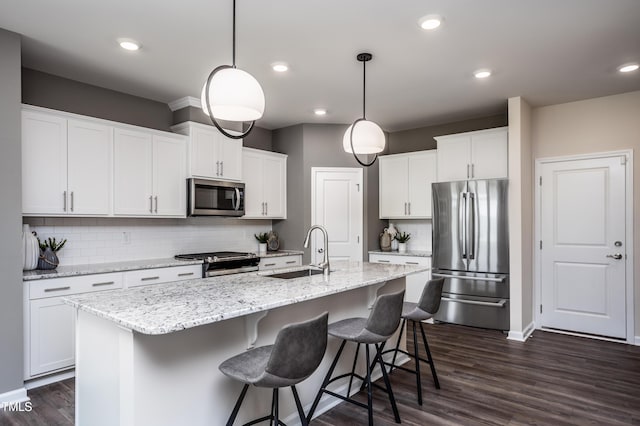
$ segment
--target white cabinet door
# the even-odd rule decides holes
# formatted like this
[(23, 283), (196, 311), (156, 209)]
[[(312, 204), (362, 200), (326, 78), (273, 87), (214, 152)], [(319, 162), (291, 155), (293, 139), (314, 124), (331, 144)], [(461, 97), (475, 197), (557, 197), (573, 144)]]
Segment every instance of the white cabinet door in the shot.
[(436, 181), (436, 152), (434, 151), (412, 154), (408, 156), (408, 198), (409, 202), (408, 215), (412, 218), (432, 218), (432, 207), (431, 184)]
[(494, 132), (479, 133), (472, 136), (471, 143), (471, 153), (472, 163), (471, 178), (476, 179), (504, 178), (508, 176), (508, 150), (507, 129), (501, 129)]
[(184, 217), (186, 216), (186, 145), (184, 140), (162, 136), (153, 136), (153, 177), (154, 187), (153, 194), (154, 200), (153, 213), (158, 215)]
[(216, 132), (214, 128), (208, 129), (196, 126), (191, 126), (187, 133), (190, 137), (190, 163), (191, 167), (190, 174), (195, 177), (212, 178), (219, 178), (219, 163), (216, 163), (217, 152), (218, 146), (216, 138)]
[(153, 160), (153, 143), (151, 134), (120, 129), (115, 129), (114, 134), (114, 214), (119, 215), (153, 215), (153, 180)]
[(264, 218), (265, 214), (264, 202), (264, 184), (263, 180), (264, 172), (263, 170), (264, 164), (262, 156), (258, 153), (251, 150), (245, 149), (243, 152), (243, 180), (245, 184), (245, 197), (244, 201), (245, 207), (245, 217), (250, 218)]
[(238, 181), (242, 179), (242, 139), (231, 139), (224, 136), (216, 130), (217, 135), (216, 136), (218, 148), (218, 157), (215, 161), (220, 161), (220, 177), (227, 180), (236, 180)]
[(67, 159), (68, 189), (69, 197), (68, 210), (69, 214), (88, 215), (109, 215), (111, 210), (112, 154), (112, 129), (107, 126), (88, 121), (74, 120), (68, 120)]
[(298, 255), (291, 255), (272, 257), (261, 257), (260, 262), (258, 266), (260, 271), (267, 270), (285, 268), (289, 268), (303, 265), (302, 264), (302, 254)]
[(61, 297), (55, 297), (29, 301), (30, 310), (29, 314), (30, 328), (30, 372), (32, 376), (73, 366), (75, 359), (75, 313), (74, 308), (63, 303)]
[(245, 184), (245, 218), (255, 218), (264, 219), (271, 218), (286, 219), (286, 155), (244, 147), (242, 151), (243, 159), (243, 180)]
[[(370, 253), (369, 256), (369, 262), (374, 263), (409, 265), (418, 265), (430, 268), (431, 266), (431, 258), (429, 257), (389, 254)], [(409, 275), (406, 278), (405, 300), (409, 302), (418, 303), (425, 285), (431, 278), (431, 270), (423, 272)]]
[(67, 120), (58, 116), (30, 111), (22, 111), (22, 210), (24, 214), (66, 214), (67, 210)]
[(384, 156), (379, 158), (379, 214), (380, 218), (393, 218), (406, 217), (408, 213), (408, 201), (409, 197), (408, 190), (408, 164), (406, 156)]
[(461, 180), (466, 180), (470, 175), (471, 154), (470, 147), (470, 136), (466, 134), (458, 136), (448, 136), (435, 139), (438, 141), (437, 146), (437, 178), (439, 182), (443, 182)]
[(286, 219), (286, 157), (276, 157), (266, 156), (263, 161), (264, 190), (265, 208), (265, 216), (272, 218), (277, 218)]

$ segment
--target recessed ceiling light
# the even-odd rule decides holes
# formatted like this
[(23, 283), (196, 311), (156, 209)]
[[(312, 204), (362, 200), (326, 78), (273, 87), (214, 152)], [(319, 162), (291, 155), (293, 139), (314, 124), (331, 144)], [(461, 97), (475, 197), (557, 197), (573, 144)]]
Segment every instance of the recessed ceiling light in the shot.
[(323, 108), (317, 108), (313, 111), (315, 115), (320, 116), (325, 116), (327, 114), (327, 110)]
[(140, 49), (142, 45), (138, 42), (134, 40), (130, 39), (118, 39), (118, 42), (121, 48), (122, 48), (129, 51), (136, 51)]
[(428, 30), (433, 30), (437, 28), (441, 25), (443, 21), (442, 17), (438, 15), (431, 14), (423, 17), (418, 21), (419, 26), (423, 29)]
[(277, 72), (284, 72), (288, 71), (289, 68), (287, 64), (283, 62), (272, 63), (272, 69)]
[(479, 69), (481, 70), (477, 70), (474, 72), (474, 76), (478, 79), (482, 79), (487, 78), (490, 76), (491, 76), (491, 71), (487, 69)]
[(621, 65), (618, 69), (619, 72), (626, 73), (635, 71), (639, 69), (640, 67), (637, 63), (629, 63), (627, 64)]

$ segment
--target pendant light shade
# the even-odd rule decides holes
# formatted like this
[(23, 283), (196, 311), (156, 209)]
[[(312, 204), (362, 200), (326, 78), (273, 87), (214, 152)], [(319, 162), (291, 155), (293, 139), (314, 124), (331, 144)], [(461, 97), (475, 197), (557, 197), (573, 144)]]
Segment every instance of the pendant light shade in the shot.
[[(366, 63), (372, 59), (371, 53), (361, 53), (357, 55), (357, 60), (363, 63), (363, 111), (362, 118), (357, 119), (352, 125), (347, 128), (343, 137), (343, 148), (345, 152), (352, 153), (359, 164), (366, 167), (373, 165), (377, 158), (377, 154), (383, 151), (385, 147), (386, 139), (385, 135), (381, 128), (376, 123), (366, 119)], [(374, 159), (367, 163), (363, 162), (358, 156), (358, 154), (375, 154)]]
[[(232, 55), (232, 65), (222, 65), (215, 68), (209, 75), (201, 91), (201, 104), (203, 112), (210, 117), (211, 121), (219, 131), (229, 138), (238, 139), (245, 137), (251, 132), (256, 120), (262, 117), (265, 109), (265, 98), (263, 90), (259, 83), (251, 74), (236, 67), (235, 59), (236, 55), (236, 0), (233, 0), (233, 32)], [(240, 134), (231, 134), (221, 127), (217, 120), (237, 122), (250, 122), (249, 128)]]

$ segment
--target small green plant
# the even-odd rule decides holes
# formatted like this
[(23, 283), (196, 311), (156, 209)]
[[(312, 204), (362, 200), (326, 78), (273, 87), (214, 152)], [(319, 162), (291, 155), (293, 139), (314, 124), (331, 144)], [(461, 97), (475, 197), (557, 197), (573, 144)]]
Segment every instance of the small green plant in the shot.
[(266, 233), (262, 233), (254, 234), (254, 237), (261, 243), (267, 243), (269, 238), (269, 233), (265, 232)]
[(44, 251), (47, 248), (51, 248), (52, 252), (56, 252), (63, 248), (63, 247), (67, 241), (67, 239), (63, 239), (62, 241), (58, 242), (57, 243), (56, 238), (49, 238), (43, 242), (41, 242), (39, 238), (37, 238), (40, 249)]
[(401, 243), (405, 243), (411, 238), (411, 234), (404, 232), (398, 232), (395, 237), (396, 240)]

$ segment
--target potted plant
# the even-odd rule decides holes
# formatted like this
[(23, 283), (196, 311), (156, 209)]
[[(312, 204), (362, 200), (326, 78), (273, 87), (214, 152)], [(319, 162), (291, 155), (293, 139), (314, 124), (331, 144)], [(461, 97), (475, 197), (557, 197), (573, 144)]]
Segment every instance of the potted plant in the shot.
[(395, 237), (395, 238), (398, 242), (398, 252), (401, 253), (405, 253), (406, 251), (406, 244), (407, 242), (410, 238), (410, 234), (405, 232), (398, 232)]
[(262, 233), (254, 234), (254, 236), (259, 243), (259, 254), (265, 254), (267, 250), (267, 243), (269, 239), (269, 233), (266, 232)]
[(59, 260), (57, 256), (56, 252), (63, 248), (67, 240), (65, 239), (59, 242), (57, 242), (55, 238), (49, 238), (42, 243), (38, 237), (38, 242), (40, 249), (40, 255), (38, 261), (37, 269), (46, 270), (51, 269), (55, 269), (59, 264)]

